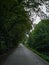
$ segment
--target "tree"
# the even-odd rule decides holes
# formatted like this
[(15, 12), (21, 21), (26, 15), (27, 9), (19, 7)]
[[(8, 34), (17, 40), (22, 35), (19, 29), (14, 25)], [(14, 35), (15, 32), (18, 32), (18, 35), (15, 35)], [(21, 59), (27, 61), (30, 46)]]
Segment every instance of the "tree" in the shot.
[[(4, 51), (6, 49), (8, 49), (16, 45), (19, 45), (17, 44), (21, 42), (19, 41), (22, 41), (26, 34), (27, 32), (28, 34), (31, 27), (31, 23), (28, 16), (26, 11), (24, 9), (23, 0), (19, 1), (21, 0), (1, 0), (0, 3), (0, 49), (2, 53), (2, 49)], [(2, 42), (3, 42), (3, 43), (2, 44)], [(3, 46), (3, 47), (2, 48), (2, 46)]]
[(49, 50), (49, 20), (43, 20), (38, 24), (37, 24), (35, 28), (30, 35), (28, 43), (28, 45), (31, 45), (29, 46), (39, 51), (40, 52), (48, 54)]

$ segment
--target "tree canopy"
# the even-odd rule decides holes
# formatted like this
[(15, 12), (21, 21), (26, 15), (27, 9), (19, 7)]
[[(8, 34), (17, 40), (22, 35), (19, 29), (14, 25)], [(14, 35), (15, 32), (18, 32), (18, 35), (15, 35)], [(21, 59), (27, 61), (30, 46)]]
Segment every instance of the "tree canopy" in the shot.
[(49, 50), (49, 20), (43, 20), (38, 24), (37, 24), (35, 28), (30, 35), (28, 42), (28, 44), (30, 47), (35, 49), (39, 51), (40, 52), (48, 54)]
[(31, 27), (31, 23), (26, 11), (24, 9), (23, 0), (0, 0), (0, 52), (1, 50), (0, 54), (1, 53), (3, 49), (4, 52), (4, 50), (9, 48), (10, 46), (10, 48), (14, 46), (12, 45), (18, 45), (18, 42), (19, 44), (21, 40), (22, 42), (22, 38), (23, 40), (26, 34), (27, 32), (28, 34)]

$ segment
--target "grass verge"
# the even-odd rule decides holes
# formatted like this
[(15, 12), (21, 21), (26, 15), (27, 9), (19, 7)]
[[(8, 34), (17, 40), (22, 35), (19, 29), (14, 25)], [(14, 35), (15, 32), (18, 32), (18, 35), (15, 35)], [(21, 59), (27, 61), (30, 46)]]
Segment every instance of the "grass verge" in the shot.
[(43, 54), (32, 48), (28, 47), (28, 48), (38, 55), (42, 58), (48, 62), (49, 62), (49, 57), (48, 56)]

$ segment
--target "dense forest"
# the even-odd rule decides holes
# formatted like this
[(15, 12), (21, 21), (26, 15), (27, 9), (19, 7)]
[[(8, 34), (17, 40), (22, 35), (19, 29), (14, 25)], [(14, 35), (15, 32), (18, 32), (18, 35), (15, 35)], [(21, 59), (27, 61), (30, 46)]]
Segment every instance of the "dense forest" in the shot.
[(34, 48), (35, 49), (39, 52), (45, 55), (49, 56), (49, 20), (42, 20), (42, 21), (38, 23), (40, 24), (37, 24), (32, 32), (31, 32), (27, 43), (30, 48)]
[(0, 0), (0, 54), (1, 54), (5, 52), (11, 48), (17, 46), (21, 41), (22, 43), (22, 41), (25, 37), (28, 32), (29, 34), (29, 31), (31, 27), (31, 23), (29, 17), (27, 13), (24, 9), (24, 4), (23, 0)]

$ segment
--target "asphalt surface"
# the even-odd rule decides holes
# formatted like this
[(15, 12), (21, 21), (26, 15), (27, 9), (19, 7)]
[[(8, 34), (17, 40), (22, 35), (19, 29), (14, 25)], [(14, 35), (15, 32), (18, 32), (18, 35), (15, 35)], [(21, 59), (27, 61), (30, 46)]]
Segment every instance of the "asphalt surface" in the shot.
[(3, 65), (49, 65), (49, 63), (48, 63), (36, 54), (28, 49), (24, 46), (21, 44), (17, 47), (19, 48), (16, 48), (12, 54), (8, 56), (8, 57), (4, 63), (1, 64)]

